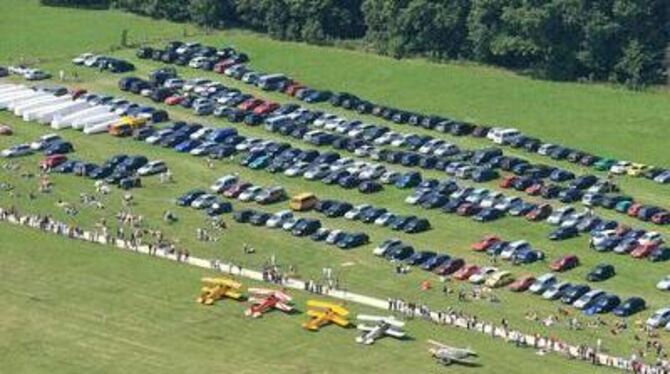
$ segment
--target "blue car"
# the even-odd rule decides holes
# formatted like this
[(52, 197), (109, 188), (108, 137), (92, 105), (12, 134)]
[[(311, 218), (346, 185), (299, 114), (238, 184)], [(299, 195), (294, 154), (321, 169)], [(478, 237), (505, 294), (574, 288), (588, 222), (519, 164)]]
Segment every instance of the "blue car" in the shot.
[(217, 216), (225, 213), (229, 213), (233, 211), (232, 205), (228, 202), (217, 202), (213, 204), (206, 210), (206, 214), (209, 216)]
[(618, 306), (622, 302), (618, 296), (611, 294), (605, 294), (598, 297), (591, 302), (587, 306), (584, 310), (584, 314), (588, 315), (601, 314), (608, 313)]
[(543, 252), (526, 248), (515, 252), (512, 258), (513, 262), (519, 264), (529, 264), (544, 259), (544, 255)]
[(427, 271), (431, 271), (440, 266), (450, 259), (449, 255), (444, 254), (442, 255), (438, 255), (433, 257), (426, 261), (421, 264), (422, 269)]
[(269, 165), (270, 161), (271, 160), (269, 156), (264, 154), (256, 158), (248, 164), (248, 168), (259, 170), (257, 169), (262, 169)]
[(415, 187), (421, 183), (422, 178), (420, 172), (409, 172), (402, 175), (396, 180), (395, 185), (398, 188), (404, 189), (411, 188)]
[(498, 209), (492, 208), (486, 208), (474, 216), (473, 215), (473, 220), (481, 222), (493, 221), (503, 216), (504, 212)]
[(174, 148), (177, 152), (183, 152), (181, 153), (189, 152), (201, 144), (201, 142), (197, 140), (188, 139), (176, 145)]
[(206, 192), (203, 190), (192, 190), (183, 195), (177, 199), (176, 203), (180, 206), (190, 206), (190, 204), (200, 196), (205, 194)]

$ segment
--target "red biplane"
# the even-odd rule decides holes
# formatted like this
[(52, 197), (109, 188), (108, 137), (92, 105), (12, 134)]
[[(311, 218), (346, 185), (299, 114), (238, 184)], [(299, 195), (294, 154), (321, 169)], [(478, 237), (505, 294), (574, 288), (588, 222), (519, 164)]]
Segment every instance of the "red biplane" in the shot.
[(289, 295), (282, 291), (269, 289), (257, 288), (248, 288), (249, 296), (249, 300), (253, 305), (245, 311), (245, 315), (257, 318), (272, 309), (277, 309), (286, 312), (292, 312), (294, 309), (292, 305), (292, 299)]

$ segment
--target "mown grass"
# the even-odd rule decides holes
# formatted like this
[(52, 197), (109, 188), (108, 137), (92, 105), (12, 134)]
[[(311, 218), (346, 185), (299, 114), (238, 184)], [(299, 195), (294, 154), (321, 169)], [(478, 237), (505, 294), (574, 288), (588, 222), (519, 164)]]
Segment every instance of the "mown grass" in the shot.
[[(353, 342), (357, 331), (330, 326), (317, 333), (306, 332), (299, 325), (307, 317), (299, 313), (292, 315), (271, 313), (258, 320), (251, 320), (243, 316), (244, 304), (226, 300), (213, 307), (204, 307), (194, 302), (201, 276), (211, 275), (207, 271), (91, 244), (55, 237), (29, 229), (0, 225), (0, 236), (21, 235), (22, 241), (10, 244), (4, 241), (0, 244), (0, 270), (3, 275), (0, 303), (0, 355), (4, 371), (14, 373), (66, 373), (90, 371), (101, 373), (141, 372), (200, 373), (209, 371), (246, 373), (265, 372), (287, 373), (408, 372), (436, 373), (445, 371), (425, 352), (424, 339), (433, 338), (455, 345), (470, 346), (479, 352), (481, 366), (475, 370), (456, 366), (448, 369), (455, 373), (498, 373), (502, 370), (523, 373), (552, 373), (556, 366), (573, 373), (584, 369), (584, 364), (564, 360), (554, 356), (538, 357), (530, 350), (522, 350), (482, 337), (472, 340), (472, 334), (454, 329), (434, 328), (423, 322), (409, 322), (408, 327), (411, 337), (408, 341), (383, 340), (370, 347), (363, 347)], [(303, 310), (307, 295), (293, 292), (298, 309)], [(351, 305), (352, 312), (375, 313)], [(606, 372), (594, 368), (588, 372)]]

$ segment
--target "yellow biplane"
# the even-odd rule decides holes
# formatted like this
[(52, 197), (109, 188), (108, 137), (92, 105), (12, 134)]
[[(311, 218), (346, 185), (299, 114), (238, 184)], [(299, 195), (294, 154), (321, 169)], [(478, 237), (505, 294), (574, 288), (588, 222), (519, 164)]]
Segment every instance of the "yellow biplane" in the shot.
[(348, 327), (350, 323), (347, 317), (349, 313), (349, 311), (340, 305), (331, 303), (312, 300), (308, 300), (307, 303), (308, 309), (306, 314), (312, 318), (301, 326), (311, 331), (316, 331), (323, 326), (330, 323), (334, 323), (343, 327)]
[(203, 286), (201, 289), (201, 293), (197, 300), (200, 303), (206, 305), (212, 305), (217, 301), (224, 298), (229, 298), (237, 300), (241, 300), (242, 295), (239, 291), (242, 285), (240, 283), (229, 278), (220, 277), (218, 278), (202, 278)]

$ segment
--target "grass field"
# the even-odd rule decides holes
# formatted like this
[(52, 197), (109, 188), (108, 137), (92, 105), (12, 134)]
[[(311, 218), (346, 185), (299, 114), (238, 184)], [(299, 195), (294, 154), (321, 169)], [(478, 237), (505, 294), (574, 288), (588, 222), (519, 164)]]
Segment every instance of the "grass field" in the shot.
[[(245, 333), (252, 325), (239, 319), (218, 318), (191, 302), (200, 272), (125, 255), (97, 251), (91, 256), (67, 244), (19, 229), (0, 227), (0, 250), (3, 279), (6, 290), (26, 289), (0, 302), (0, 328), (10, 330), (20, 344), (0, 345), (0, 362), (6, 353), (15, 372), (28, 371), (122, 371), (163, 370), (203, 372), (207, 369), (263, 370), (269, 361), (289, 372), (357, 372), (359, 367), (337, 364), (347, 358), (374, 371), (418, 368), (437, 370), (424, 355), (422, 344), (403, 344), (401, 349), (391, 342), (360, 357), (354, 345), (331, 350), (337, 361), (322, 353), (324, 348), (353, 337), (337, 333), (312, 348), (313, 339), (297, 333)], [(667, 265), (633, 260), (626, 256), (602, 255), (589, 251), (585, 237), (557, 243), (545, 239), (551, 227), (509, 217), (483, 226), (468, 219), (410, 207), (402, 202), (408, 193), (391, 188), (370, 197), (317, 183), (242, 168), (235, 163), (220, 162), (210, 171), (202, 160), (129, 140), (64, 131), (62, 135), (73, 142), (78, 152), (72, 157), (99, 162), (117, 153), (133, 153), (166, 160), (175, 174), (176, 184), (161, 185), (154, 178), (144, 178), (144, 188), (133, 192), (138, 203), (134, 210), (147, 218), (148, 225), (162, 229), (199, 255), (217, 257), (256, 267), (275, 254), (283, 264), (295, 264), (304, 278), (317, 278), (323, 266), (333, 266), (348, 288), (381, 297), (400, 296), (442, 308), (450, 305), (493, 322), (506, 317), (514, 327), (590, 344), (601, 338), (607, 351), (626, 356), (645, 343), (633, 341), (634, 330), (613, 338), (606, 328), (571, 331), (562, 324), (549, 329), (522, 317), (529, 308), (545, 317), (560, 305), (531, 296), (499, 291), (500, 305), (481, 301), (457, 303), (454, 296), (444, 297), (438, 290), (419, 292), (419, 283), (426, 278), (436, 282), (438, 278), (415, 270), (407, 276), (394, 276), (391, 265), (371, 255), (372, 245), (345, 252), (283, 233), (227, 221), (230, 226), (218, 244), (195, 241), (195, 230), (206, 222), (200, 212), (174, 208), (173, 199), (190, 188), (206, 187), (218, 177), (232, 171), (257, 184), (285, 186), (291, 194), (307, 190), (315, 192), (319, 197), (345, 199), (354, 203), (372, 203), (400, 213), (427, 216), (435, 229), (419, 235), (406, 235), (341, 219), (321, 219), (327, 227), (367, 231), (374, 245), (389, 237), (399, 237), (420, 249), (444, 251), (481, 265), (489, 264), (487, 257), (470, 252), (468, 244), (491, 232), (513, 240), (525, 238), (552, 258), (576, 252), (584, 265), (561, 276), (565, 280), (580, 282), (591, 267), (604, 260), (616, 266), (618, 275), (600, 286), (625, 297), (639, 294), (647, 300), (652, 310), (665, 306), (668, 298), (653, 286), (667, 271)], [(286, 72), (317, 87), (348, 90), (369, 98), (410, 109), (431, 111), (484, 122), (512, 124), (531, 133), (588, 150), (666, 165), (670, 116), (669, 95), (661, 91), (635, 93), (610, 87), (542, 82), (483, 67), (450, 64), (440, 65), (419, 60), (399, 61), (351, 51), (278, 42), (245, 32), (227, 31), (196, 40), (233, 45), (251, 55), (253, 67)], [(116, 12), (82, 11), (36, 7), (34, 2), (3, 1), (0, 10), (21, 15), (0, 23), (0, 30), (18, 26), (23, 16), (59, 32), (33, 33), (32, 28), (6, 41), (29, 57), (48, 59), (42, 66), (54, 72), (63, 69), (71, 73), (70, 57), (89, 50), (104, 50), (117, 41), (121, 28), (130, 28), (130, 35), (146, 35), (146, 39), (179, 38), (184, 26), (140, 18)], [(77, 201), (80, 192), (93, 192), (93, 183), (71, 176), (53, 176), (55, 193), (29, 200), (24, 193), (14, 197), (0, 192), (0, 206), (16, 205), (24, 211), (47, 212), (90, 228), (101, 216), (109, 218), (121, 208), (118, 190), (105, 199), (106, 210), (84, 209), (73, 219), (55, 207), (56, 200)], [(497, 365), (522, 373), (551, 372), (557, 366), (565, 372), (593, 372), (589, 366), (512, 350), (482, 336), (453, 332), (443, 338), (483, 351), (484, 367), (471, 372), (499, 372)], [(619, 181), (624, 191), (646, 202), (668, 206), (668, 187), (637, 179), (624, 178)], [(0, 113), (0, 122), (11, 124), (17, 135), (0, 139), (0, 148), (30, 140), (50, 130), (34, 124), (26, 124), (6, 113)], [(79, 67), (82, 87), (117, 95), (116, 76)], [(30, 365), (26, 363), (39, 339), (42, 320), (55, 329), (50, 353)], [(48, 284), (67, 285), (59, 299), (48, 299), (60, 308), (33, 302), (27, 295), (38, 294), (48, 278)], [(79, 307), (89, 316), (111, 308), (119, 320), (111, 327), (86, 318), (87, 329), (76, 326)], [(38, 181), (0, 169), (0, 182), (13, 182), (19, 191), (35, 190)], [(82, 31), (74, 39), (66, 26), (79, 19), (101, 26), (90, 38)], [(230, 127), (226, 121), (194, 117), (182, 108), (169, 110), (174, 118)], [(39, 248), (24, 243), (43, 243), (66, 250), (62, 256), (26, 256)], [(245, 356), (245, 348), (270, 340), (268, 347), (275, 348), (286, 335), (286, 350), (265, 350), (257, 356)], [(259, 92), (222, 76), (181, 69), (184, 76), (209, 76), (252, 93)], [(518, 274), (546, 272), (546, 263), (520, 267), (502, 266)], [(659, 228), (615, 213), (597, 212), (649, 230)], [(165, 209), (176, 210), (181, 222), (168, 226), (159, 219)], [(281, 138), (258, 128), (237, 126), (243, 135)], [(36, 172), (39, 155), (18, 160), (23, 171)], [(410, 327), (420, 341), (429, 336), (430, 326), (418, 322)], [(483, 141), (444, 136), (464, 147), (482, 147)], [(141, 76), (160, 65), (133, 59)], [(240, 361), (211, 360), (223, 351), (240, 355)], [(0, 63), (14, 59), (18, 52), (2, 48)], [(243, 242), (254, 246), (259, 252), (252, 256), (242, 254)], [(44, 262), (41, 266), (14, 266), (35, 257)], [(279, 332), (293, 331), (294, 323), (276, 323)], [(171, 355), (181, 348), (168, 342), (184, 342), (183, 357)], [(94, 364), (86, 360), (89, 347), (96, 347)], [(285, 102), (286, 96), (264, 93), (260, 95)], [(133, 57), (131, 50), (115, 52), (118, 56)], [(524, 157), (545, 162), (549, 160), (521, 153)], [(235, 209), (260, 206), (234, 203)], [(572, 171), (585, 171), (565, 163), (559, 163)], [(264, 209), (275, 211), (286, 208), (282, 204)], [(291, 143), (305, 148), (305, 143), (290, 139)], [(667, 334), (661, 334), (666, 346), (670, 344)], [(226, 304), (221, 308), (227, 313), (234, 308)], [(121, 285), (111, 284), (109, 279), (122, 280)], [(304, 361), (296, 352), (308, 352)], [(152, 293), (162, 286), (160, 298)], [(64, 342), (80, 340), (74, 347)], [(445, 177), (435, 171), (427, 176)], [(649, 311), (634, 319), (647, 318)], [(668, 236), (670, 229), (658, 229)], [(514, 365), (523, 360), (523, 369)]]
[[(435, 329), (422, 322), (409, 322), (413, 342), (399, 342), (386, 339), (369, 348), (354, 343), (355, 331), (330, 326), (317, 333), (308, 333), (300, 327), (305, 315), (268, 314), (258, 321), (243, 317), (244, 304), (227, 300), (212, 307), (204, 307), (194, 302), (201, 276), (208, 275), (205, 271), (174, 263), (107, 249), (101, 246), (58, 238), (29, 229), (12, 227), (0, 223), (1, 237), (20, 235), (23, 240), (11, 244), (0, 242), (0, 272), (4, 277), (0, 286), (3, 296), (0, 300), (0, 359), (3, 363), (3, 372), (20, 373), (62, 373), (85, 372), (110, 373), (135, 372), (188, 373), (216, 372), (335, 373), (368, 372), (404, 373), (409, 372), (438, 373), (446, 371), (428, 358), (422, 341), (430, 337), (457, 344), (468, 345), (480, 352), (482, 366), (476, 369), (453, 367), (446, 369), (452, 373), (481, 373), (518, 372), (516, 360), (524, 360), (524, 373), (552, 373), (552, 364), (574, 373), (585, 365), (553, 357), (538, 357), (530, 350), (521, 350), (487, 339), (474, 342), (469, 333), (454, 329)], [(305, 295), (294, 294), (299, 309), (304, 308)], [(353, 311), (373, 312), (353, 307)], [(602, 372), (593, 368), (590, 372)]]

